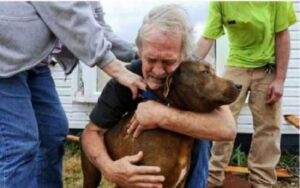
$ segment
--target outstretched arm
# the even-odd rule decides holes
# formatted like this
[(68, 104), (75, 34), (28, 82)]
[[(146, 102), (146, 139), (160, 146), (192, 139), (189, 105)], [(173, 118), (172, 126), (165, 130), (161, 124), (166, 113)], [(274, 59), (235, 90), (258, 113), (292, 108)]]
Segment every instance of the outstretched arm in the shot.
[[(146, 86), (143, 82), (141, 77), (130, 72), (123, 66), (121, 61), (117, 59), (111, 50), (112, 48), (112, 44), (105, 36), (106, 30), (97, 23), (92, 11), (91, 10), (91, 2), (78, 2), (31, 2), (32, 5), (36, 10), (41, 18), (47, 26), (70, 52), (87, 65), (92, 67), (96, 65), (109, 75), (122, 84), (130, 88), (133, 94), (133, 97), (137, 97), (137, 89), (145, 89)], [(101, 9), (102, 8), (99, 2), (93, 2), (95, 8)]]
[(202, 37), (198, 40), (195, 50), (194, 48), (194, 54), (200, 57), (205, 58), (209, 52), (213, 44), (214, 44), (215, 40), (210, 39)]

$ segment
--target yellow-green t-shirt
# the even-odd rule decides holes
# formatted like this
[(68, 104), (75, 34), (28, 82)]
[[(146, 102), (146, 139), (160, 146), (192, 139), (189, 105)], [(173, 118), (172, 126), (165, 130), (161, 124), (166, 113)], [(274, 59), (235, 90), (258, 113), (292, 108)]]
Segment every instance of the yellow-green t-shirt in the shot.
[(229, 56), (227, 62), (227, 66), (232, 66), (248, 68), (252, 68), (261, 67), (269, 63), (275, 63), (275, 33), (285, 30), (291, 25), (296, 22), (296, 17), (293, 4), (292, 2), (211, 2), (209, 6), (209, 11), (208, 18), (204, 32), (202, 36), (211, 39), (216, 39), (224, 34), (224, 29), (225, 27), (229, 42)]

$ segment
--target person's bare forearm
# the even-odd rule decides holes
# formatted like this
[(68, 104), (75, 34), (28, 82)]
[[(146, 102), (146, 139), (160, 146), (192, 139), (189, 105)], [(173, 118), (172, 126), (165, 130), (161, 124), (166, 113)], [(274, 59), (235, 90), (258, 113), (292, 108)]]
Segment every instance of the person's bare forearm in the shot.
[(283, 83), (285, 80), (288, 66), (290, 47), (290, 40), (289, 33), (288, 29), (287, 29), (276, 34), (276, 73), (275, 80)]
[(105, 172), (107, 170), (103, 164), (107, 165), (111, 163), (112, 161), (107, 152), (104, 142), (104, 129), (101, 129), (96, 127), (90, 122), (87, 126), (83, 132), (81, 136), (81, 141), (82, 147), (87, 157), (93, 165), (99, 169), (100, 170)]
[(218, 141), (225, 141), (234, 140), (236, 133), (236, 127), (234, 119), (230, 111), (228, 106), (223, 106), (211, 113), (203, 114), (196, 113), (192, 112), (178, 110), (173, 108), (166, 108), (164, 114), (167, 114), (166, 118), (163, 118), (162, 122), (160, 123), (159, 127), (190, 136), (197, 138)]
[(198, 57), (202, 57), (205, 58), (209, 52), (215, 40), (210, 39), (202, 37), (198, 40), (195, 50), (194, 48), (194, 54), (200, 56)]
[(117, 59), (114, 59), (113, 61), (102, 68), (102, 70), (112, 77), (113, 78), (117, 79), (117, 78), (122, 71), (127, 71), (127, 69), (125, 67), (125, 63), (123, 63)]

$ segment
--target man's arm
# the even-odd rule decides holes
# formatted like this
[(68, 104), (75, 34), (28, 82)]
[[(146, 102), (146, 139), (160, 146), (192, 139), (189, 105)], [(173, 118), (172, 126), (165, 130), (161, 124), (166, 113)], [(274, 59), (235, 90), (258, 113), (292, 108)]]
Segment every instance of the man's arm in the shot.
[(160, 167), (146, 166), (137, 166), (134, 164), (141, 160), (143, 156), (142, 152), (139, 152), (137, 155), (127, 156), (115, 161), (112, 160), (108, 154), (104, 142), (104, 136), (105, 130), (101, 128), (90, 122), (86, 127), (82, 134), (81, 139), (82, 147), (87, 157), (93, 164), (97, 168), (98, 168), (107, 179), (123, 187), (162, 187), (162, 182), (164, 181), (164, 177), (160, 175), (156, 175), (160, 172)]
[[(130, 88), (134, 97), (136, 97), (138, 88), (145, 89), (146, 86), (143, 82), (141, 77), (130, 72), (123, 66), (121, 61), (117, 60), (111, 50), (112, 44), (105, 36), (104, 30), (97, 22), (91, 10), (90, 2), (82, 2), (31, 2), (32, 6), (35, 8), (39, 15), (47, 26), (71, 53), (87, 65), (92, 67), (96, 65), (109, 75), (117, 80), (122, 84)], [(95, 2), (100, 8), (100, 4)]]
[(200, 37), (200, 38), (197, 43), (196, 48), (194, 50), (194, 54), (200, 57), (201, 57), (205, 58), (209, 52), (212, 46), (215, 41), (216, 40), (206, 38), (204, 37)]
[(288, 65), (289, 57), (290, 45), (290, 41), (289, 32), (287, 28), (286, 30), (279, 32), (276, 33), (275, 40), (276, 63), (276, 69), (275, 78), (274, 80), (269, 87), (268, 91), (268, 95), (269, 101), (268, 99), (267, 103), (272, 104), (278, 102), (281, 98), (283, 94), (284, 81), (285, 81)]
[(95, 18), (98, 23), (102, 29), (103, 29), (105, 38), (112, 44), (111, 50), (118, 59), (122, 61), (129, 62), (134, 59), (136, 58), (137, 50), (134, 44), (127, 41), (121, 38), (117, 35), (114, 32), (110, 25), (106, 23), (105, 18), (105, 13), (101, 4), (101, 2), (97, 1), (92, 1), (88, 3), (90, 3), (94, 12)]
[(150, 129), (158, 127), (190, 136), (201, 139), (205, 139), (209, 140), (220, 141), (234, 140), (236, 134), (236, 130), (235, 121), (231, 112), (228, 106), (223, 106), (217, 109), (210, 113), (197, 113), (186, 111), (184, 111), (169, 107), (153, 101), (147, 101), (139, 104), (134, 117), (128, 130), (129, 134), (134, 131), (134, 137), (138, 136), (142, 131), (146, 129)]

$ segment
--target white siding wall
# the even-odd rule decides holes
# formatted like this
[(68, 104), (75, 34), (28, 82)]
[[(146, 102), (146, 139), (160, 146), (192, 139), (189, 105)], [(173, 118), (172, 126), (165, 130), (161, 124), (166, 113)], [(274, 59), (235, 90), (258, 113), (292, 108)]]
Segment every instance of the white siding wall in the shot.
[[(69, 122), (69, 127), (72, 128), (83, 128), (87, 123), (89, 119), (88, 116), (94, 105), (95, 104), (86, 103), (82, 103), (74, 102), (73, 100), (73, 96), (74, 92), (72, 86), (72, 82), (74, 82), (74, 76), (69, 75), (66, 79), (64, 73), (59, 65), (55, 65), (57, 66), (51, 67), (52, 74), (54, 78), (59, 96), (61, 100), (64, 109), (67, 115)], [(73, 74), (76, 73), (75, 71)]]
[[(283, 114), (295, 114), (300, 116), (300, 82), (299, 84), (300, 76), (300, 12), (300, 2), (295, 2), (295, 6), (297, 14), (298, 22), (290, 28), (291, 40), (291, 54), (286, 82), (285, 83), (285, 90), (283, 98), (283, 103), (282, 110)], [(66, 80), (63, 72), (59, 65), (54, 66), (56, 67), (51, 67), (52, 72), (57, 88), (58, 92), (69, 121), (69, 128), (83, 128), (89, 120), (88, 116), (94, 105), (95, 104), (89, 103), (82, 103), (74, 102), (72, 96), (74, 92), (72, 88), (72, 82), (74, 82), (74, 76), (67, 76)], [(252, 132), (252, 118), (249, 110), (247, 106), (245, 106), (240, 115), (238, 122), (239, 128), (239, 132)], [(289, 125), (288, 126), (282, 118), (283, 130), (284, 133), (297, 133), (297, 130), (293, 127)], [(217, 72), (221, 72), (220, 70)]]

